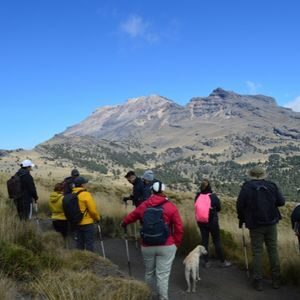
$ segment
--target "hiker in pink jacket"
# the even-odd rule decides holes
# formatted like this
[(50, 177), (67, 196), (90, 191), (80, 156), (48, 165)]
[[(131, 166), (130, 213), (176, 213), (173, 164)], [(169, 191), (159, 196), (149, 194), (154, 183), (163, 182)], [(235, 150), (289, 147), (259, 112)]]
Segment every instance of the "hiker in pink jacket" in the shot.
[[(164, 193), (165, 185), (158, 181), (153, 184), (152, 189), (153, 193), (147, 200), (143, 202), (133, 211), (125, 217), (121, 225), (124, 227), (129, 224), (140, 220), (142, 224), (141, 236), (142, 238), (142, 244), (141, 248), (145, 266), (145, 280), (148, 285), (158, 292), (159, 299), (168, 299), (168, 285), (171, 268), (177, 249), (182, 241), (183, 231), (183, 227), (180, 215), (176, 206), (171, 202), (168, 199)], [(167, 226), (167, 232), (163, 238), (163, 242), (153, 243), (146, 230), (146, 224), (150, 218), (148, 219), (147, 215), (156, 210), (160, 211), (160, 215), (163, 221), (162, 223)], [(157, 236), (155, 233), (153, 236)]]
[[(221, 209), (220, 199), (212, 191), (210, 183), (208, 179), (204, 179), (201, 183), (200, 188), (200, 192), (197, 193), (195, 199), (195, 214), (197, 223), (201, 233), (202, 244), (208, 252), (209, 238), (210, 233), (215, 247), (215, 251), (217, 255), (221, 262), (220, 267), (227, 267), (232, 266), (230, 262), (225, 260), (224, 253), (221, 244), (219, 223), (218, 220), (218, 213)], [(210, 264), (208, 260), (208, 254), (203, 256), (204, 260), (204, 264), (205, 268), (209, 268)]]

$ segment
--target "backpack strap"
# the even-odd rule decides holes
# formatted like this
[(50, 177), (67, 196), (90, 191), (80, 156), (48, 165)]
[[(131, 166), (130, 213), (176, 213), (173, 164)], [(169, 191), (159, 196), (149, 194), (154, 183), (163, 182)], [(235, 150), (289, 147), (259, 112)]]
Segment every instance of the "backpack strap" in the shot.
[[(77, 196), (82, 192), (86, 191), (88, 190), (84, 189), (82, 190), (81, 190), (75, 193)], [(83, 213), (84, 217), (87, 213), (88, 209), (86, 208), (84, 212)], [(79, 199), (78, 198), (78, 200), (79, 200)]]

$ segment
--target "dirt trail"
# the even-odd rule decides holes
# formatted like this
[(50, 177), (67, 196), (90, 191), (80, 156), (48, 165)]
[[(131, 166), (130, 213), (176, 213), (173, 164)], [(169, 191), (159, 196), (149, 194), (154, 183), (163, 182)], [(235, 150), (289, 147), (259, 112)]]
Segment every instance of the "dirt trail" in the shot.
[[(300, 288), (287, 286), (283, 286), (278, 290), (271, 289), (271, 281), (264, 281), (264, 292), (256, 292), (251, 286), (244, 272), (235, 266), (225, 269), (218, 267), (218, 261), (212, 261), (212, 267), (209, 269), (200, 268), (200, 277), (203, 279), (197, 283), (197, 292), (189, 294), (185, 292), (186, 286), (184, 275), (184, 267), (182, 263), (182, 257), (176, 256), (171, 273), (169, 289), (169, 296), (170, 300), (182, 300), (186, 299), (193, 300), (253, 300), (293, 300), (300, 299)], [(128, 267), (125, 246), (125, 241), (121, 239), (114, 239), (106, 238), (104, 244), (107, 258), (116, 264), (124, 272), (128, 274)], [(141, 251), (135, 247), (134, 241), (129, 241), (129, 247), (132, 276), (137, 279), (144, 280), (144, 269)], [(96, 251), (101, 254), (100, 244), (97, 240), (96, 245)]]

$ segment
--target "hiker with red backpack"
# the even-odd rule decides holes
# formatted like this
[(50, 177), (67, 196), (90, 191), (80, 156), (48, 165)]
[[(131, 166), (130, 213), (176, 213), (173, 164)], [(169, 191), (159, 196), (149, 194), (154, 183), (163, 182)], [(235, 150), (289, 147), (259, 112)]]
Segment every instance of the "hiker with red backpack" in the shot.
[[(83, 250), (94, 251), (94, 222), (98, 223), (100, 220), (100, 216), (97, 210), (95, 202), (90, 192), (87, 191), (86, 186), (89, 180), (84, 177), (78, 176), (74, 181), (75, 186), (72, 191), (72, 194), (75, 196), (72, 200), (77, 199), (81, 216), (72, 224), (76, 226), (77, 234), (77, 249)], [(64, 203), (69, 196), (65, 194)], [(67, 219), (68, 217), (65, 208), (64, 209)]]
[(159, 181), (158, 181), (153, 184), (152, 189), (153, 193), (148, 199), (143, 202), (133, 211), (126, 216), (121, 224), (125, 229), (128, 224), (141, 220), (141, 232), (142, 245), (141, 248), (145, 266), (145, 280), (148, 285), (158, 292), (159, 299), (168, 299), (168, 290), (169, 278), (173, 261), (175, 257), (176, 251), (181, 243), (183, 234), (183, 227), (180, 215), (176, 206), (170, 201), (164, 193), (165, 185)]
[[(221, 209), (221, 205), (220, 200), (217, 195), (212, 192), (211, 185), (208, 179), (203, 179), (200, 186), (200, 192), (197, 193), (195, 199), (195, 217), (199, 228), (201, 233), (202, 244), (208, 252), (209, 240), (209, 235), (211, 235), (214, 245), (216, 253), (221, 262), (220, 267), (227, 267), (231, 266), (231, 263), (225, 259), (224, 253), (222, 248), (220, 235), (220, 231), (218, 219), (218, 213)], [(209, 268), (210, 266), (208, 253), (203, 256), (204, 260), (204, 267)]]
[(33, 201), (37, 202), (38, 197), (35, 185), (34, 180), (30, 173), (35, 165), (31, 161), (27, 159), (21, 162), (21, 167), (18, 171), (12, 178), (7, 181), (7, 185), (9, 196), (10, 198), (14, 199), (14, 203), (15, 203), (20, 220), (26, 220), (31, 219), (32, 215), (32, 205)]

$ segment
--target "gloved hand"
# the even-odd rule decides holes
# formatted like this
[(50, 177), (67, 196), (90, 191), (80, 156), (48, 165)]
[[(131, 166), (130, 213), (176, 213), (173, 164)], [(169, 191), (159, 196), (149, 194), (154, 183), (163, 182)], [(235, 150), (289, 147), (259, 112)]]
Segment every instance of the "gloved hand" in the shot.
[(130, 200), (130, 197), (125, 197), (121, 200), (126, 203), (127, 203), (128, 200)]
[(243, 226), (244, 221), (240, 220), (239, 221), (239, 228), (242, 228)]
[(120, 227), (124, 228), (125, 230), (127, 226), (123, 221), (120, 223)]

